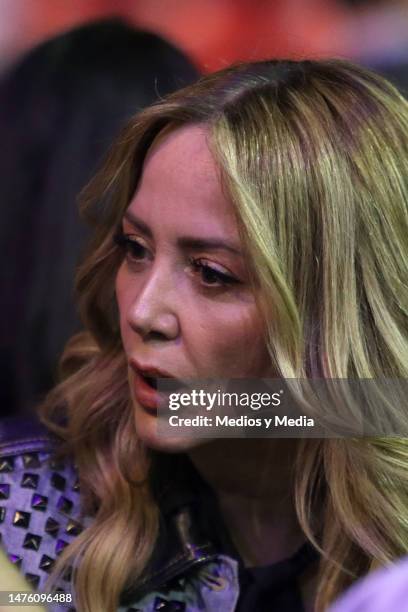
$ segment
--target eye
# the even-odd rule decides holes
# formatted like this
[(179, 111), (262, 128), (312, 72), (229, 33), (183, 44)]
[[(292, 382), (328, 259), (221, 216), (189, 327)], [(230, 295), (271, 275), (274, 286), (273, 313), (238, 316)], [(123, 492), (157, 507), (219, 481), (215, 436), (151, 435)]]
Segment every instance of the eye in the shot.
[(200, 275), (202, 284), (209, 287), (219, 287), (241, 283), (240, 281), (234, 277), (210, 265), (204, 259), (191, 259), (190, 263), (194, 271)]
[(114, 241), (122, 250), (130, 261), (136, 261), (138, 262), (143, 261), (148, 258), (149, 252), (143, 243), (132, 234), (125, 234), (119, 231), (114, 237)]

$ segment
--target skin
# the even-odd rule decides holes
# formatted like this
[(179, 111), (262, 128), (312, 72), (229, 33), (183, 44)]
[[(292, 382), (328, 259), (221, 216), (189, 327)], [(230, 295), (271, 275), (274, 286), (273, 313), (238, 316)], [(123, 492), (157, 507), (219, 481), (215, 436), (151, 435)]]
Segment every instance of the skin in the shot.
[[(123, 345), (128, 358), (168, 372), (178, 378), (253, 378), (271, 375), (263, 325), (245, 264), (245, 257), (232, 204), (223, 190), (218, 169), (210, 151), (205, 126), (195, 125), (181, 128), (164, 135), (151, 149), (145, 161), (140, 182), (123, 220), (123, 232), (141, 245), (127, 254), (117, 274), (116, 289)], [(292, 469), (296, 440), (217, 439), (209, 442), (202, 439), (164, 437), (157, 432), (157, 417), (138, 404), (133, 394), (133, 371), (129, 367), (129, 381), (138, 436), (150, 447), (167, 452), (187, 451), (197, 469), (215, 491), (225, 520), (234, 542), (247, 566), (274, 562), (293, 554), (304, 541), (296, 516), (292, 496)], [(215, 239), (235, 249), (201, 247), (192, 249), (181, 242), (187, 236), (207, 241)], [(240, 281), (232, 284), (221, 282), (213, 272), (199, 266), (205, 265)], [(149, 233), (143, 231), (137, 221), (148, 227)]]
[[(121, 334), (126, 355), (141, 364), (167, 371), (175, 377), (187, 379), (257, 377), (268, 375), (269, 359), (264, 339), (264, 328), (250, 284), (232, 205), (222, 190), (218, 171), (208, 147), (205, 128), (197, 126), (190, 126), (170, 133), (152, 148), (145, 162), (140, 183), (123, 219), (123, 232), (132, 240), (133, 250), (127, 254), (117, 274), (116, 293), (120, 316)], [(142, 408), (134, 400), (137, 431), (141, 439), (151, 447), (167, 451), (184, 450), (203, 441), (164, 438), (157, 433), (156, 417)], [(193, 248), (180, 242), (185, 238), (193, 238), (205, 241), (215, 240), (234, 249), (234, 252), (223, 246)], [(217, 278), (217, 271), (236, 280), (233, 284)], [(141, 221), (150, 231), (150, 236), (134, 224)], [(133, 388), (133, 371), (129, 369), (130, 390)]]

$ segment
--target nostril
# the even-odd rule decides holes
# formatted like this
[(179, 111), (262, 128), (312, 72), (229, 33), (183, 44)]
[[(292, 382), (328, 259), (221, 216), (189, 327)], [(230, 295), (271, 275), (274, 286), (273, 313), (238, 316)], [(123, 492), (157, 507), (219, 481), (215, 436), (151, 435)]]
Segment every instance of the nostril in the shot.
[(151, 330), (148, 334), (148, 338), (152, 340), (159, 340), (161, 341), (166, 340), (166, 335), (161, 332), (153, 330)]

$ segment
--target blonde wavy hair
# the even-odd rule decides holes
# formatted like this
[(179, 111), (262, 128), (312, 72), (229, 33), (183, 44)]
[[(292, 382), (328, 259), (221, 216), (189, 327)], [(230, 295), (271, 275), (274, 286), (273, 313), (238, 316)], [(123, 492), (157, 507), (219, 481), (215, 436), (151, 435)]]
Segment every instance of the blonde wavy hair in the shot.
[[(261, 293), (271, 361), (279, 377), (304, 378), (317, 374), (325, 378), (408, 378), (408, 104), (391, 84), (367, 70), (342, 60), (317, 61), (269, 61), (239, 65), (205, 77), (135, 116), (113, 147), (107, 162), (85, 191), (81, 209), (96, 231), (77, 278), (78, 303), (86, 330), (67, 344), (61, 363), (62, 381), (49, 395), (41, 410), (41, 419), (63, 440), (59, 455), (73, 456), (79, 472), (84, 510), (95, 518), (58, 559), (53, 578), (70, 564), (74, 566), (75, 591), (80, 612), (115, 612), (121, 591), (141, 574), (152, 553), (158, 533), (159, 511), (152, 495), (149, 478), (150, 452), (138, 441), (129, 396), (126, 362), (120, 336), (113, 281), (123, 255), (112, 240), (137, 185), (146, 152), (156, 136), (168, 126), (204, 123), (208, 126), (212, 150), (237, 213), (240, 228)], [(306, 536), (321, 552), (315, 611), (323, 611), (355, 578), (408, 552), (408, 439), (382, 438), (299, 440), (295, 494), (299, 520)]]

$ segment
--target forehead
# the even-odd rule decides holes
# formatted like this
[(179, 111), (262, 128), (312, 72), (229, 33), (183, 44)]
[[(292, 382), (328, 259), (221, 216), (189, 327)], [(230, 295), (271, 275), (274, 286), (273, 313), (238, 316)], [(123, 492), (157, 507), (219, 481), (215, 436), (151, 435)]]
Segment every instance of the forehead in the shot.
[(205, 224), (208, 230), (214, 224), (226, 231), (236, 233), (234, 211), (232, 203), (222, 187), (220, 172), (208, 145), (210, 136), (207, 127), (200, 125), (192, 125), (178, 128), (161, 137), (153, 144), (146, 157), (138, 186), (129, 207), (132, 212), (144, 216), (146, 221), (157, 219), (158, 214), (163, 222), (168, 221), (170, 216), (174, 216), (174, 221), (185, 224), (188, 220), (195, 225)]
[(187, 170), (190, 168), (194, 169), (194, 174), (204, 179), (211, 179), (218, 171), (209, 146), (210, 134), (208, 127), (204, 125), (187, 125), (170, 130), (158, 135), (156, 140), (151, 147), (147, 154), (144, 165), (144, 173), (154, 172), (159, 167), (161, 171), (165, 168), (170, 172), (177, 170), (178, 172)]

